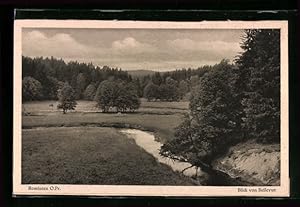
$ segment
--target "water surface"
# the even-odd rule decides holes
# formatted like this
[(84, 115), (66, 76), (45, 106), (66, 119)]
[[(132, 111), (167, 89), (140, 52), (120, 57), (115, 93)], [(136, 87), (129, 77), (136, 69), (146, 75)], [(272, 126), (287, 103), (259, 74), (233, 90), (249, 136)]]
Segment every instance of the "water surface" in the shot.
[[(171, 167), (174, 171), (178, 171), (180, 172), (184, 170), (184, 169), (190, 167), (191, 165), (190, 163), (173, 160), (160, 155), (159, 152), (162, 145), (160, 142), (156, 141), (155, 136), (151, 133), (135, 129), (122, 129), (121, 132), (125, 134), (128, 138), (130, 138), (134, 139), (137, 145), (141, 147), (147, 152), (157, 159), (158, 162), (165, 164)], [(203, 173), (200, 169), (201, 168), (196, 169), (196, 167), (192, 167), (184, 171), (183, 174), (188, 176), (192, 176), (196, 174), (196, 170), (197, 170), (197, 174), (200, 175)]]

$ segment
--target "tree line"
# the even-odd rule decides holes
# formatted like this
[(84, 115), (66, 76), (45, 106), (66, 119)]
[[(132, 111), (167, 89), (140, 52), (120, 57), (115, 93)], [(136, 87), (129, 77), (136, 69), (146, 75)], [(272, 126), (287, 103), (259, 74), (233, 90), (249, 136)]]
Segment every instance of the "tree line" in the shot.
[(149, 101), (177, 101), (186, 97), (186, 95), (190, 93), (191, 89), (198, 84), (199, 78), (209, 70), (212, 66), (204, 66), (197, 69), (184, 69), (161, 73), (156, 71), (152, 76), (148, 75), (140, 78), (130, 76), (127, 71), (124, 71), (119, 68), (111, 68), (107, 66), (101, 67), (95, 66), (91, 63), (81, 63), (74, 61), (67, 63), (61, 59), (39, 57), (33, 58), (22, 56), (23, 97), (23, 101), (44, 100), (59, 100), (58, 91), (63, 87), (66, 82), (71, 86), (74, 91), (75, 100), (83, 99), (88, 100), (94, 100), (98, 88), (102, 82), (108, 80), (126, 83), (130, 83), (131, 87), (134, 87), (138, 97), (144, 97)]
[(58, 99), (57, 95), (58, 91), (67, 81), (74, 90), (76, 100), (77, 99), (90, 99), (92, 95), (93, 89), (98, 87), (101, 82), (112, 77), (116, 80), (119, 80), (127, 82), (132, 82), (132, 77), (127, 72), (117, 68), (111, 68), (107, 66), (102, 67), (95, 66), (91, 63), (80, 63), (76, 61), (72, 61), (68, 63), (61, 59), (52, 58), (45, 58), (41, 57), (33, 58), (22, 56), (22, 61), (23, 94), (23, 101), (40, 100), (56, 100)]
[(196, 86), (199, 80), (199, 74), (204, 74), (208, 66), (196, 70), (188, 69), (177, 70), (172, 72), (161, 73), (157, 72), (151, 76), (147, 76), (140, 78), (134, 78), (126, 72), (118, 68), (111, 68), (107, 66), (101, 67), (95, 66), (91, 63), (81, 63), (74, 61), (67, 63), (61, 59), (39, 57), (33, 58), (22, 56), (22, 101), (47, 100), (60, 100), (58, 108), (63, 109), (63, 113), (76, 108), (76, 100), (83, 99), (96, 101), (99, 108), (104, 112), (115, 111), (119, 112), (134, 111), (139, 108), (140, 104), (139, 98), (144, 97), (149, 101), (177, 101), (184, 98), (190, 91), (192, 87)]
[(258, 142), (263, 143), (279, 143), (280, 139), (280, 30), (264, 29), (262, 30), (246, 30), (241, 41), (241, 48), (245, 51), (238, 55), (233, 65), (225, 60), (214, 66), (200, 78), (200, 80), (196, 87), (192, 89), (190, 100), (190, 112), (176, 129), (174, 139), (164, 144), (161, 149), (161, 154), (176, 160), (186, 161), (197, 167), (205, 168), (210, 165), (215, 158), (226, 152), (229, 147), (237, 143), (250, 139), (254, 139)]

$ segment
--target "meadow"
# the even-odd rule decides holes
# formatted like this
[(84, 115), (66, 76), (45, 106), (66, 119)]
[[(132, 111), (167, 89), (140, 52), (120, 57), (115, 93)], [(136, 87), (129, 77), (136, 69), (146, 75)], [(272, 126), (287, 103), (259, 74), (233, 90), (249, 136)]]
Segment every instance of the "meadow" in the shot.
[(133, 140), (127, 138), (116, 128), (134, 128), (153, 132), (156, 136), (162, 142), (172, 138), (174, 133), (174, 128), (179, 125), (185, 113), (188, 109), (188, 102), (147, 102), (143, 100), (140, 109), (134, 113), (126, 113), (122, 114), (112, 113), (103, 113), (95, 107), (96, 102), (86, 101), (78, 101), (78, 105), (75, 110), (64, 114), (56, 109), (56, 101), (27, 102), (22, 105), (23, 109), (22, 124), (22, 183), (29, 183), (86, 184), (124, 184), (173, 185), (193, 185), (192, 181), (178, 172), (174, 172), (169, 166), (159, 163), (149, 154), (144, 150), (136, 145)]

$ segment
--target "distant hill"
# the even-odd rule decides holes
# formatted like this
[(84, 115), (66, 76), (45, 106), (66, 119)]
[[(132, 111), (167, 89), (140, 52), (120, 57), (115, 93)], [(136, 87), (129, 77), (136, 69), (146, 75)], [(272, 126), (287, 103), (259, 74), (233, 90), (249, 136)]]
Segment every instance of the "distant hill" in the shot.
[(138, 78), (149, 75), (151, 76), (152, 75), (156, 72), (155, 71), (149, 70), (133, 70), (131, 71), (127, 71), (129, 75), (133, 76), (134, 77), (138, 77)]

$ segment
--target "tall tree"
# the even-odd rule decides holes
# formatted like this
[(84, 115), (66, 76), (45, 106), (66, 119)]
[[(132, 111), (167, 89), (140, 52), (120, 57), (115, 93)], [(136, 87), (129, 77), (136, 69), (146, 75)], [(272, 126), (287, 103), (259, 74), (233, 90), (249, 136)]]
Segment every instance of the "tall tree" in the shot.
[(199, 167), (203, 167), (203, 163), (209, 164), (215, 157), (223, 153), (227, 146), (236, 142), (239, 137), (240, 130), (238, 125), (242, 120), (240, 119), (239, 112), (235, 110), (234, 105), (236, 101), (234, 96), (233, 85), (235, 79), (235, 75), (232, 71), (232, 67), (227, 61), (223, 61), (211, 70), (203, 75), (197, 86), (192, 91), (190, 102), (190, 113), (176, 130), (174, 139), (164, 144), (161, 150), (162, 155), (173, 158), (179, 159), (190, 162), (191, 164)]
[(70, 86), (66, 81), (64, 85), (60, 90), (59, 88), (58, 95), (58, 99), (60, 103), (57, 106), (58, 109), (63, 109), (63, 110), (64, 115), (67, 111), (68, 110), (74, 110), (76, 107), (77, 103), (75, 100), (76, 96), (75, 92), (71, 86)]
[(119, 92), (114, 104), (114, 105), (117, 109), (117, 112), (125, 112), (128, 110), (130, 110), (132, 112), (138, 109), (140, 105), (140, 101), (138, 96), (138, 92), (135, 85), (133, 84), (123, 83), (119, 83), (117, 86), (119, 90)]
[(263, 29), (259, 30), (246, 30), (241, 47), (245, 50), (236, 61), (240, 69), (239, 71), (240, 79), (240, 88), (245, 88), (242, 99), (243, 99), (242, 103), (244, 108), (245, 116), (245, 124), (248, 132), (248, 136), (255, 138), (259, 141), (264, 142), (271, 142), (275, 141), (278, 142), (280, 138), (280, 31), (273, 29)]
[(102, 109), (103, 112), (108, 112), (110, 108), (114, 106), (115, 100), (118, 96), (119, 91), (118, 90), (117, 84), (114, 81), (110, 80), (105, 80), (100, 83), (97, 89), (94, 100), (97, 102), (97, 106)]

